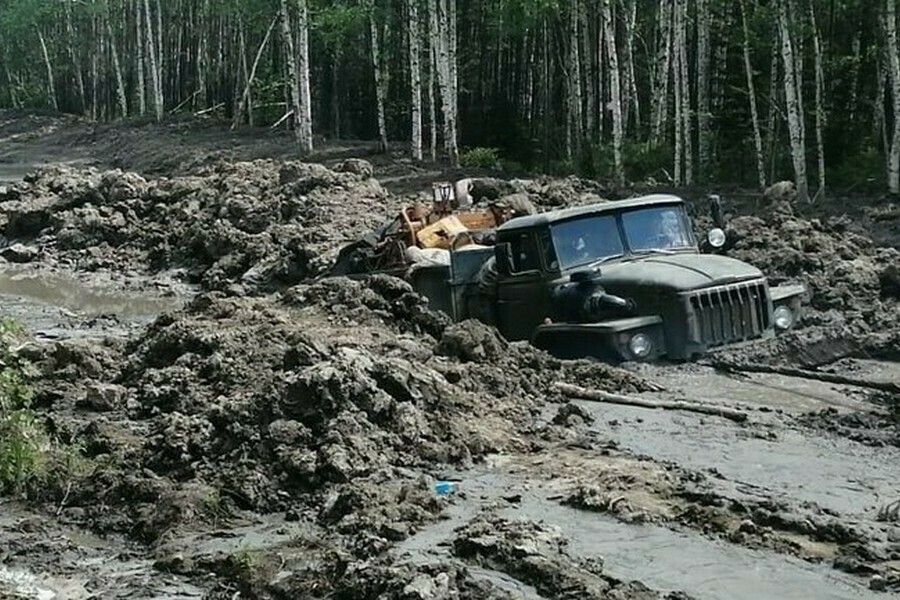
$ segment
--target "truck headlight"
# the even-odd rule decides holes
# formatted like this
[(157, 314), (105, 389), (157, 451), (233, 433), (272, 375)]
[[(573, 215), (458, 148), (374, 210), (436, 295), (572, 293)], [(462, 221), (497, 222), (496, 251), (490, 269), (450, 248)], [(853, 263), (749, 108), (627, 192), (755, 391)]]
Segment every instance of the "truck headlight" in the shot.
[(775, 308), (774, 313), (774, 323), (777, 328), (783, 330), (789, 329), (794, 324), (794, 314), (790, 307), (785, 305), (782, 305)]
[(647, 335), (643, 333), (638, 333), (630, 338), (628, 345), (629, 350), (635, 357), (642, 358), (646, 358), (651, 353), (653, 346), (651, 338)]
[(726, 241), (727, 237), (725, 232), (720, 228), (713, 228), (708, 232), (707, 236), (707, 240), (710, 245), (714, 248), (719, 248), (723, 247)]

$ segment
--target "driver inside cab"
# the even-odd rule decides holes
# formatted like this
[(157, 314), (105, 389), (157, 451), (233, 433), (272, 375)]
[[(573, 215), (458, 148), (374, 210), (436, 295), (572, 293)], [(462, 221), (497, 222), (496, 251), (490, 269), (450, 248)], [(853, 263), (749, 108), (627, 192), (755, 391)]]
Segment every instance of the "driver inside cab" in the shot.
[(683, 225), (677, 213), (672, 210), (666, 210), (661, 212), (657, 225), (656, 243), (656, 247), (665, 248), (673, 248), (689, 246), (690, 242), (685, 238)]

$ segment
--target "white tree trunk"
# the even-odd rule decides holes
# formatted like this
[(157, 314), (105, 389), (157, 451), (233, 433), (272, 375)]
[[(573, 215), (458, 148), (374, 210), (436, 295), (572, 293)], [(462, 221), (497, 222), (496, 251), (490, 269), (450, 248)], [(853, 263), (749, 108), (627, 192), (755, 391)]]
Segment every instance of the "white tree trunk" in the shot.
[(250, 118), (250, 122), (252, 126), (252, 105), (250, 95), (251, 86), (255, 78), (259, 63), (276, 24), (280, 20), (277, 15), (271, 22), (260, 45), (257, 50), (245, 87), (243, 91), (234, 122), (236, 124), (240, 122), (243, 112), (246, 106)]
[(567, 130), (567, 150), (569, 158), (579, 154), (584, 135), (582, 110), (583, 102), (579, 48), (580, 43), (579, 26), (580, 1), (572, 0), (569, 10), (569, 24), (568, 38), (569, 42), (567, 84), (567, 102), (569, 126)]
[(759, 190), (765, 190), (766, 182), (762, 141), (753, 74), (750, 51), (750, 44), (749, 29), (746, 14), (746, 0), (740, 0), (743, 35), (743, 55), (752, 123), (755, 149)]
[(450, 161), (453, 166), (459, 166), (459, 155), (457, 143), (456, 115), (454, 111), (455, 103), (454, 97), (455, 93), (454, 85), (452, 80), (455, 69), (451, 64), (452, 57), (450, 15), (449, 4), (455, 0), (436, 0), (437, 5), (432, 14), (432, 30), (437, 33), (434, 37), (436, 44), (436, 68), (444, 121), (445, 147)]
[(671, 71), (673, 37), (672, 33), (673, 9), (673, 0), (660, 0), (657, 19), (658, 39), (659, 45), (654, 74), (654, 91), (652, 99), (652, 118), (651, 141), (652, 145), (658, 145), (662, 137), (666, 122), (668, 111), (668, 82)]
[(601, 5), (604, 34), (610, 72), (610, 88), (612, 115), (614, 160), (616, 181), (620, 185), (624, 185), (624, 166), (622, 154), (623, 130), (623, 121), (620, 84), (621, 80), (618, 63), (615, 32), (610, 3), (611, 0), (603, 0)]
[(299, 80), (300, 112), (298, 122), (300, 133), (301, 152), (307, 154), (313, 151), (311, 93), (309, 51), (309, 16), (307, 0), (297, 0), (298, 15), (299, 42), (297, 68)]
[(886, 37), (891, 89), (893, 117), (893, 128), (888, 165), (888, 181), (890, 193), (894, 195), (900, 194), (900, 55), (898, 55), (898, 42), (895, 0), (886, 0), (886, 5), (884, 29)]
[(428, 19), (426, 19), (426, 27), (428, 31), (429, 46), (428, 49), (428, 76), (427, 83), (428, 91), (429, 113), (430, 153), (432, 163), (437, 161), (437, 134), (438, 130), (437, 119), (437, 100), (435, 90), (437, 83), (436, 73), (437, 65), (437, 42), (436, 38), (437, 34), (435, 27), (434, 13), (435, 9), (432, 0), (428, 0)]
[(420, 57), (421, 53), (421, 31), (418, 6), (418, 0), (406, 0), (408, 13), (409, 59), (411, 94), (411, 134), (412, 156), (415, 160), (421, 161), (423, 157), (422, 124), (422, 101)]
[(48, 85), (48, 101), (54, 110), (58, 110), (53, 70), (45, 40), (40, 29), (36, 27), (37, 33), (47, 73)]
[(639, 131), (641, 120), (640, 99), (638, 94), (634, 52), (634, 40), (636, 28), (637, 8), (637, 0), (628, 0), (625, 16), (625, 34), (626, 38), (624, 44), (626, 68), (625, 72), (629, 111), (629, 115), (624, 118), (625, 127), (633, 117), (635, 131)]
[(157, 121), (161, 121), (163, 114), (163, 104), (162, 91), (160, 88), (161, 80), (157, 58), (156, 51), (154, 47), (154, 38), (152, 26), (152, 18), (149, 0), (144, 0), (146, 32), (145, 38), (147, 45), (147, 52), (150, 65), (151, 77), (152, 84), (155, 116)]
[(300, 124), (301, 104), (299, 88), (299, 80), (296, 55), (292, 32), (289, 9), (287, 0), (280, 0), (280, 19), (282, 36), (286, 51), (286, 63), (288, 71), (288, 83), (290, 103), (294, 118), (294, 136), (301, 153), (305, 151)]
[(692, 106), (691, 102), (689, 64), (687, 50), (687, 15), (688, 11), (687, 0), (676, 0), (680, 5), (678, 25), (676, 29), (679, 41), (676, 47), (679, 54), (679, 60), (681, 72), (682, 98), (682, 109), (683, 127), (682, 132), (684, 156), (684, 181), (688, 186), (693, 184)]
[(128, 117), (128, 105), (123, 76), (118, 53), (116, 42), (113, 31), (110, 24), (111, 19), (108, 14), (105, 21), (113, 62), (114, 71), (116, 80), (117, 97), (119, 108), (120, 116), (124, 117)]
[(806, 154), (802, 123), (802, 107), (800, 106), (797, 92), (798, 84), (795, 74), (796, 65), (791, 37), (791, 31), (787, 17), (787, 0), (778, 0), (778, 22), (781, 41), (781, 52), (784, 69), (784, 82), (792, 160), (794, 169), (798, 198), (803, 201), (809, 199), (806, 167)]
[[(583, 109), (585, 132), (585, 140), (594, 135), (595, 125), (595, 112), (596, 108), (595, 85), (596, 77), (592, 57), (593, 53), (589, 22), (587, 15), (587, 8), (585, 2), (579, 2), (578, 24), (581, 31), (580, 42), (580, 48), (583, 59), (582, 71), (584, 76), (584, 100)], [(533, 58), (529, 58), (530, 65)], [(526, 36), (526, 45), (528, 38)]]
[(812, 28), (814, 55), (815, 87), (816, 123), (817, 161), (819, 181), (819, 188), (816, 194), (817, 198), (825, 194), (826, 182), (824, 139), (824, 129), (826, 121), (826, 115), (824, 103), (824, 75), (820, 39), (813, 2), (809, 2), (809, 11), (810, 23)]
[(383, 152), (387, 151), (388, 146), (385, 110), (385, 97), (386, 93), (379, 36), (379, 29), (376, 20), (374, 2), (370, 1), (368, 8), (369, 27), (371, 48), (371, 57), (373, 69), (376, 97), (377, 120), (379, 135), (379, 149)]
[(710, 59), (710, 6), (708, 0), (696, 0), (697, 22), (697, 119), (698, 131), (698, 172), (700, 181), (705, 181), (709, 178), (711, 134), (710, 129), (710, 101), (709, 97), (710, 87), (709, 77)]
[(144, 54), (143, 27), (143, 10), (141, 4), (141, 0), (136, 0), (135, 6), (136, 26), (136, 77), (138, 100), (138, 112), (142, 117), (147, 111), (145, 78), (146, 72), (146, 66)]
[(197, 63), (198, 106), (205, 108), (207, 103), (207, 61), (209, 44), (208, 39), (209, 26), (207, 20), (209, 17), (209, 4), (210, 0), (204, 0), (200, 10), (199, 27), (199, 36), (196, 61)]
[(77, 45), (75, 33), (71, 17), (71, 10), (69, 2), (65, 2), (64, 7), (66, 27), (69, 39), (68, 38), (67, 49), (73, 66), (76, 88), (81, 103), (82, 113), (87, 114), (88, 109), (84, 81), (81, 67), (76, 50)]

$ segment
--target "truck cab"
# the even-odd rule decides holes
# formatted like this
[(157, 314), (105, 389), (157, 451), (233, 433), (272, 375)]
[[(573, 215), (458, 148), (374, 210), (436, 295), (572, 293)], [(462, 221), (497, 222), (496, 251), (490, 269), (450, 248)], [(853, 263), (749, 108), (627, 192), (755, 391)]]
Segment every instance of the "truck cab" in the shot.
[[(555, 355), (567, 358), (590, 356), (610, 360), (690, 359), (717, 347), (765, 338), (793, 327), (799, 319), (803, 286), (770, 287), (762, 271), (746, 263), (723, 255), (701, 253), (684, 202), (674, 195), (654, 195), (622, 201), (600, 203), (511, 219), (497, 229), (496, 244), (476, 278), (477, 291), (466, 304), (456, 302), (457, 309), (466, 309), (457, 318), (477, 313), (482, 320), (492, 321), (509, 340), (527, 340)], [(451, 269), (466, 262), (459, 257), (467, 250), (452, 252)], [(476, 302), (481, 302), (480, 310), (472, 310)]]

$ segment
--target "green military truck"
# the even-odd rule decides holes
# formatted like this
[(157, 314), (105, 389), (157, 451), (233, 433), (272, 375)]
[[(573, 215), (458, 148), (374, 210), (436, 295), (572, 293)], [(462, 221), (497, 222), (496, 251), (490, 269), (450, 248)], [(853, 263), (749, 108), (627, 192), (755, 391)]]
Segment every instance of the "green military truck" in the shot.
[[(770, 337), (797, 325), (806, 291), (802, 285), (770, 286), (762, 271), (744, 262), (716, 253), (727, 240), (722, 228), (712, 229), (702, 245), (710, 252), (701, 252), (683, 200), (673, 195), (651, 195), (638, 198), (594, 204), (512, 218), (493, 230), (493, 245), (469, 243), (458, 248), (449, 243), (449, 264), (427, 264), (392, 271), (402, 275), (437, 308), (457, 320), (476, 318), (493, 325), (509, 340), (526, 340), (560, 358), (594, 357), (609, 361), (689, 360), (716, 348)], [(351, 275), (366, 270), (359, 254), (363, 248), (358, 244), (342, 253), (334, 273)]]

